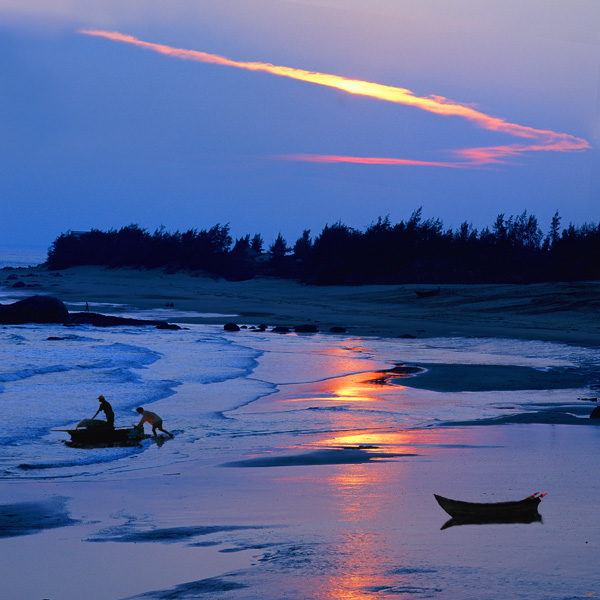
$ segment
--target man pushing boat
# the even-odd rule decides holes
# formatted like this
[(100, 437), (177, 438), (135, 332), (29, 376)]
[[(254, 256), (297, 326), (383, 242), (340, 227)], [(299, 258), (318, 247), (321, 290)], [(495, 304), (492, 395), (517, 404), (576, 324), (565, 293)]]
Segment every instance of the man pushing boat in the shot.
[(144, 410), (143, 407), (139, 407), (135, 410), (142, 416), (142, 418), (136, 427), (143, 430), (143, 423), (148, 422), (152, 427), (153, 436), (157, 436), (156, 430), (162, 431), (167, 434), (171, 438), (175, 437), (171, 433), (162, 428), (162, 424), (163, 426), (162, 418), (155, 413), (147, 410)]

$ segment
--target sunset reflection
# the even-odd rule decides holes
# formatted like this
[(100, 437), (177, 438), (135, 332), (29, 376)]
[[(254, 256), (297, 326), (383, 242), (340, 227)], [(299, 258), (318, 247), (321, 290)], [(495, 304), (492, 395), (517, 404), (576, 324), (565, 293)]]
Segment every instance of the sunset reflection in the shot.
[(371, 598), (382, 598), (380, 591), (386, 585), (377, 571), (380, 563), (378, 558), (385, 549), (381, 544), (382, 540), (376, 533), (355, 530), (342, 537), (344, 547), (340, 551), (346, 561), (343, 569), (332, 570), (324, 582), (326, 589), (322, 590), (320, 597), (336, 600), (363, 600)]
[[(337, 464), (326, 469), (324, 478), (318, 476), (333, 504), (338, 523), (337, 540), (334, 554), (340, 557), (340, 563), (327, 570), (327, 576), (314, 580), (314, 597), (336, 600), (372, 600), (401, 595), (408, 589), (415, 589), (415, 577), (404, 574), (401, 567), (395, 570), (384, 567), (395, 550), (389, 546), (389, 537), (380, 535), (382, 531), (397, 530), (400, 536), (401, 526), (389, 515), (397, 515), (399, 520), (417, 508), (408, 504), (405, 488), (414, 485), (414, 461), (422, 457), (464, 451), (464, 446), (473, 442), (472, 429), (403, 428), (404, 412), (410, 412), (414, 399), (408, 394), (409, 388), (397, 384), (403, 374), (390, 370), (355, 374), (312, 384), (313, 395), (305, 387), (299, 395), (285, 397), (284, 404), (307, 402), (329, 406), (346, 408), (329, 412), (332, 431), (325, 435), (315, 436), (309, 444), (312, 448), (339, 449), (343, 451), (361, 450), (373, 458), (360, 464)], [(416, 580), (422, 585), (427, 585), (426, 581)], [(389, 418), (382, 418), (382, 414), (389, 413)], [(380, 426), (387, 421), (388, 427)]]
[(358, 402), (388, 402), (396, 398), (407, 388), (398, 384), (398, 380), (408, 375), (398, 372), (395, 368), (387, 371), (363, 372), (312, 383), (295, 387), (291, 394), (283, 392), (277, 398), (278, 403), (304, 403), (308, 401), (334, 402), (338, 400), (340, 404), (349, 402), (353, 403)]
[[(431, 423), (430, 411), (440, 411), (453, 399), (442, 401), (440, 394), (402, 385), (406, 377), (417, 376), (421, 369), (405, 365), (387, 369), (355, 372), (366, 363), (346, 347), (331, 347), (311, 355), (311, 359), (325, 362), (333, 357), (337, 364), (337, 371), (350, 374), (308, 382), (279, 385), (279, 391), (243, 408), (246, 419), (253, 411), (259, 414), (257, 422), (263, 425), (266, 419), (284, 433), (295, 432), (293, 437), (286, 437), (287, 443), (275, 449), (261, 450), (252, 466), (284, 467), (282, 482), (310, 495), (309, 518), (320, 521), (321, 515), (313, 512), (320, 501), (327, 516), (321, 525), (328, 540), (324, 561), (326, 566), (311, 581), (311, 597), (334, 600), (360, 600), (396, 597), (416, 590), (430, 590), (427, 571), (412, 572), (405, 564), (412, 558), (402, 556), (403, 536), (417, 522), (423, 523), (427, 500), (433, 501), (431, 481), (425, 478), (424, 460), (431, 466), (450, 454), (470, 452), (470, 444), (475, 448), (481, 441), (470, 428), (416, 427), (422, 415), (428, 415), (424, 422)], [(321, 372), (333, 372), (326, 363)], [(417, 495), (411, 492), (416, 486), (422, 491)], [(496, 434), (490, 430), (488, 439)]]
[[(381, 572), (381, 565), (385, 563), (385, 556), (390, 550), (380, 535), (380, 521), (385, 518), (390, 506), (399, 500), (393, 492), (401, 478), (401, 461), (412, 459), (401, 457), (383, 460), (392, 462), (379, 462), (376, 457), (381, 453), (399, 452), (405, 454), (415, 450), (411, 445), (421, 440), (421, 431), (381, 429), (381, 410), (393, 411), (396, 405), (401, 405), (405, 387), (389, 383), (394, 374), (388, 370), (351, 375), (315, 384), (319, 400), (330, 405), (346, 406), (349, 410), (334, 412), (336, 432), (314, 440), (311, 445), (320, 448), (360, 449), (374, 457), (367, 463), (337, 465), (333, 472), (329, 470), (324, 482), (335, 505), (341, 527), (336, 553), (342, 557), (343, 565), (330, 570), (324, 579), (315, 582), (321, 589), (315, 590), (315, 597), (337, 600), (360, 600), (382, 598), (382, 591), (394, 584), (389, 575)], [(389, 425), (397, 427), (402, 420), (402, 415), (396, 415)], [(289, 397), (286, 402), (298, 402), (306, 399)], [(370, 411), (376, 411), (378, 415), (369, 417)]]

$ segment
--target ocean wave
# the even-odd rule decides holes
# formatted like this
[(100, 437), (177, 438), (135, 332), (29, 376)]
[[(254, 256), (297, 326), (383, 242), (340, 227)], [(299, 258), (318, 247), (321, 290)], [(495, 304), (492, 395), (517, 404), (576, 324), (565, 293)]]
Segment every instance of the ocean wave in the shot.
[[(233, 379), (245, 377), (252, 374), (258, 365), (261, 357), (265, 354), (264, 351), (241, 344), (224, 336), (220, 336), (217, 338), (202, 338), (197, 341), (210, 350), (214, 348), (212, 357), (218, 370), (201, 374), (196, 380), (205, 383), (218, 383)], [(218, 360), (221, 356), (226, 360)]]
[(97, 346), (92, 346), (92, 349), (96, 350), (103, 355), (109, 355), (103, 357), (103, 360), (96, 364), (108, 365), (113, 364), (120, 367), (139, 368), (152, 364), (157, 361), (163, 356), (160, 352), (141, 346), (119, 343)]
[(51, 373), (57, 373), (70, 370), (70, 367), (63, 365), (50, 365), (52, 366), (40, 367), (31, 367), (12, 372), (4, 373), (0, 373), (0, 382), (9, 382), (27, 379), (39, 375), (43, 375)]

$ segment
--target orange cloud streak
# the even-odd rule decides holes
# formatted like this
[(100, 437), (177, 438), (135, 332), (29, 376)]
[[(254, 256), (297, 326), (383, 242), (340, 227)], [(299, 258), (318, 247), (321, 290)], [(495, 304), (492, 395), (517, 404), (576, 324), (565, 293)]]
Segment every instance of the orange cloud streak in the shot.
[(455, 162), (446, 162), (422, 161), (407, 159), (402, 159), (378, 157), (360, 157), (327, 155), (298, 154), (291, 154), (275, 157), (283, 160), (287, 160), (305, 162), (332, 163), (348, 163), (374, 165), (401, 165), (424, 166), (432, 166), (454, 168), (466, 168), (466, 164)]
[(503, 119), (488, 115), (472, 107), (435, 95), (420, 97), (407, 89), (347, 78), (340, 76), (275, 65), (268, 63), (235, 61), (222, 56), (142, 41), (132, 36), (114, 32), (95, 30), (80, 30), (80, 33), (131, 44), (176, 58), (263, 72), (338, 89), (352, 94), (365, 96), (385, 101), (416, 107), (429, 112), (446, 116), (458, 116), (470, 120), (486, 130), (505, 133), (517, 137), (537, 141), (531, 145), (513, 145), (452, 151), (454, 155), (465, 161), (455, 163), (418, 161), (403, 159), (309, 155), (287, 155), (280, 158), (316, 162), (345, 162), (369, 164), (419, 165), (424, 166), (459, 167), (504, 163), (502, 159), (528, 152), (549, 151), (568, 152), (585, 150), (591, 147), (586, 140), (569, 135), (548, 130), (541, 130), (508, 122)]

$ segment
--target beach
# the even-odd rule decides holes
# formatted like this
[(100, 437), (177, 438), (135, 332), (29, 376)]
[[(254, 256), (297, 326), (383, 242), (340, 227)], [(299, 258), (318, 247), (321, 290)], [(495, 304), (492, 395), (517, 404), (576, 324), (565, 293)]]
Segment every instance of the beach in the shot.
[[(311, 287), (284, 280), (224, 281), (198, 275), (82, 267), (52, 273), (39, 268), (0, 271), (2, 304), (39, 293), (61, 298), (71, 312), (84, 310), (178, 323), (180, 330), (162, 332), (152, 327), (93, 328), (52, 325), (0, 326), (0, 399), (4, 407), (4, 453), (0, 481), (0, 527), (2, 598), (179, 599), (214, 597), (232, 599), (521, 598), (583, 598), (599, 592), (596, 570), (600, 533), (595, 501), (600, 490), (596, 476), (600, 428), (589, 416), (600, 394), (600, 282), (523, 285), (442, 286), (439, 295), (420, 299), (414, 291), (438, 286)], [(140, 403), (161, 415), (176, 438), (145, 439), (139, 448), (74, 449), (65, 446), (64, 429), (96, 411), (99, 392), (111, 400), (119, 424), (138, 421), (133, 409)], [(436, 503), (433, 494), (480, 502), (515, 501), (535, 492), (547, 493), (540, 505), (541, 521), (444, 527), (449, 518)], [(314, 324), (319, 333), (278, 335), (272, 327)], [(243, 327), (239, 332), (223, 331), (227, 322)], [(14, 289), (14, 273), (26, 286)]]
[[(230, 321), (251, 325), (289, 326), (312, 324), (325, 332), (335, 326), (346, 327), (352, 335), (394, 337), (412, 335), (419, 337), (459, 336), (508, 337), (600, 345), (600, 282), (556, 282), (535, 284), (445, 285), (436, 297), (418, 298), (416, 291), (437, 289), (434, 285), (372, 286), (309, 286), (289, 280), (269, 279), (230, 282), (201, 274), (191, 275), (183, 273), (166, 274), (159, 270), (110, 269), (101, 267), (75, 267), (54, 273), (37, 266), (31, 269), (5, 270), (5, 278), (14, 273), (28, 287), (19, 289), (18, 297), (40, 293), (58, 296), (72, 311), (83, 310), (87, 301), (91, 309), (122, 311), (124, 306), (141, 308), (165, 319), (170, 318), (166, 304), (174, 304), (181, 322), (222, 323)], [(7, 290), (16, 282), (8, 281)]]

